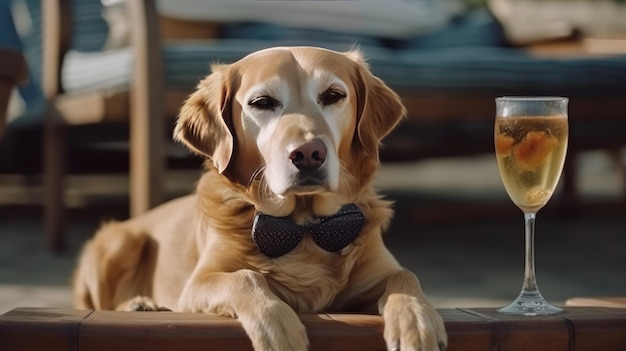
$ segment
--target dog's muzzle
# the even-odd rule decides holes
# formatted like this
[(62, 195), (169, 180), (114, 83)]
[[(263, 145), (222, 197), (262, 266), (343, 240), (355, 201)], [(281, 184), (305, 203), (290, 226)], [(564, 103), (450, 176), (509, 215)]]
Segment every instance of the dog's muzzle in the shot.
[(327, 182), (327, 175), (322, 166), (325, 164), (327, 155), (327, 147), (320, 139), (314, 139), (303, 144), (297, 147), (289, 153), (289, 158), (294, 166), (298, 169), (296, 181), (298, 187), (308, 187), (325, 186)]

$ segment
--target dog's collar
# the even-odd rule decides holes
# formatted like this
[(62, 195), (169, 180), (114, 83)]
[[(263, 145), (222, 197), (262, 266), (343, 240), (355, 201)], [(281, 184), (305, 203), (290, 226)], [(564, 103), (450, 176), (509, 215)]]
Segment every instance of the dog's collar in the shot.
[(337, 252), (353, 242), (364, 225), (365, 219), (359, 208), (354, 204), (346, 204), (336, 214), (326, 217), (322, 217), (315, 223), (300, 225), (294, 222), (291, 217), (275, 217), (259, 213), (255, 217), (252, 229), (252, 239), (262, 253), (273, 258), (287, 254), (298, 246), (305, 233), (311, 233), (316, 244), (323, 249), (330, 252)]

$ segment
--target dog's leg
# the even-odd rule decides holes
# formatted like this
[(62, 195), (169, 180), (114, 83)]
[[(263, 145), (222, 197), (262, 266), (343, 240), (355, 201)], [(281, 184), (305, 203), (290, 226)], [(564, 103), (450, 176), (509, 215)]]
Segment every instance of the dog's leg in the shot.
[(384, 338), (389, 350), (416, 351), (444, 351), (447, 346), (447, 336), (442, 318), (426, 299), (422, 291), (417, 277), (411, 272), (407, 270), (402, 270), (395, 273), (387, 280), (386, 291), (379, 301), (379, 309), (385, 323), (384, 332)]
[(141, 279), (137, 278), (135, 273), (139, 269), (143, 254), (149, 239), (144, 233), (133, 231), (118, 223), (109, 223), (104, 225), (84, 247), (79, 259), (78, 267), (73, 278), (74, 307), (81, 309), (115, 310), (120, 302), (128, 300), (132, 297), (147, 293), (140, 290)]
[(258, 351), (265, 350), (308, 350), (308, 340), (305, 329), (294, 310), (281, 300), (271, 291), (265, 278), (261, 274), (248, 270), (241, 270), (229, 273), (202, 272), (201, 268), (194, 273), (185, 287), (179, 301), (179, 310), (186, 312), (202, 312), (238, 318), (252, 342), (254, 349)]

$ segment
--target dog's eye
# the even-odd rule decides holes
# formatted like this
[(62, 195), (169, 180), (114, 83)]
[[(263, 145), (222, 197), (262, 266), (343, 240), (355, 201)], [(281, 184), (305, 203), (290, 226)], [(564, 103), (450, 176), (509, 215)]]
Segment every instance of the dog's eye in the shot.
[(269, 96), (263, 95), (265, 96), (258, 96), (251, 99), (248, 104), (249, 106), (262, 110), (274, 110), (278, 107), (280, 106), (280, 102), (277, 100)]
[(338, 102), (346, 97), (346, 94), (338, 90), (334, 89), (329, 89), (319, 95), (319, 101), (322, 105), (326, 106), (334, 104)]

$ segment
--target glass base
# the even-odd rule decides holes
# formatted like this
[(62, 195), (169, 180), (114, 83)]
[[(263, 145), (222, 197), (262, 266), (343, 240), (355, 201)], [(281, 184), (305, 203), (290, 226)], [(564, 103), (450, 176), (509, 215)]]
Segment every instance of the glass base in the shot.
[(551, 315), (563, 312), (563, 309), (555, 306), (546, 301), (539, 293), (535, 294), (526, 294), (522, 293), (517, 299), (508, 306), (497, 309), (497, 312), (504, 314), (528, 316), (540, 316)]

